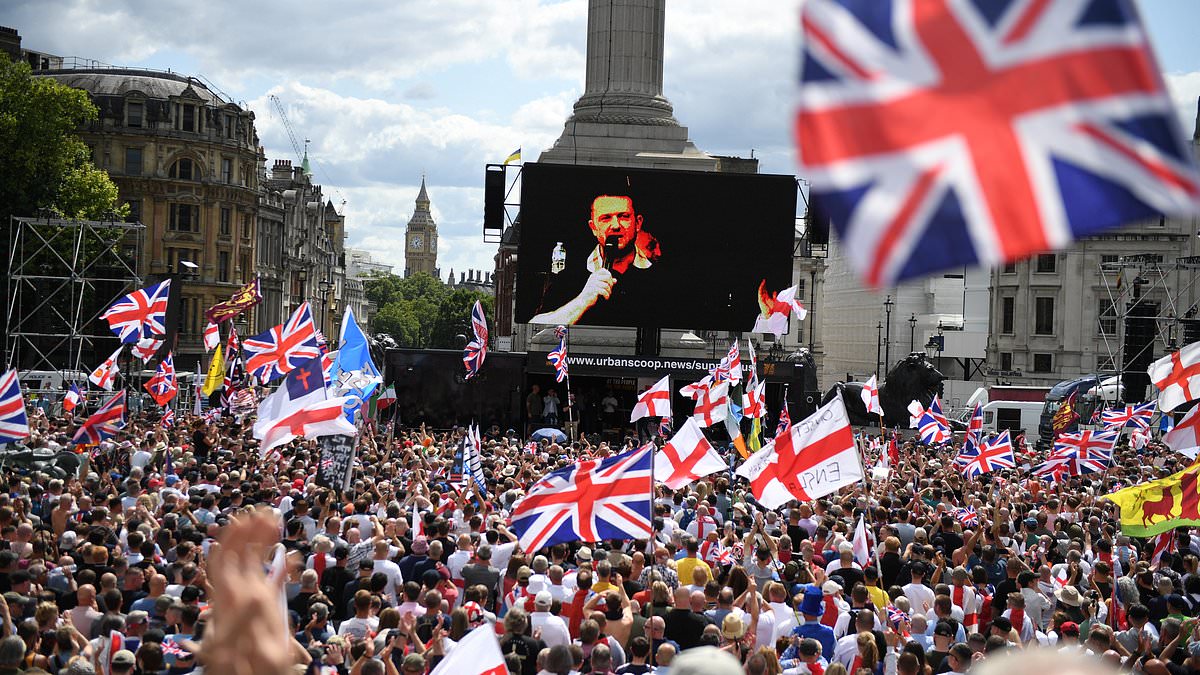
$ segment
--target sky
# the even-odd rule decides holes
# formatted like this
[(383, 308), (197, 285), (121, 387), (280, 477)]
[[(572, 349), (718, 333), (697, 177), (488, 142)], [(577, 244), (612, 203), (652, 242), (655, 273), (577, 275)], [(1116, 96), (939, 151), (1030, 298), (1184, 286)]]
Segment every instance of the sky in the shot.
[[(118, 65), (154, 68), (202, 76), (230, 98), (252, 108), (268, 160), (297, 159), (269, 95), (277, 96), (298, 139), (308, 139), (315, 179), (346, 215), (348, 246), (370, 250), (377, 259), (403, 270), (402, 235), (424, 174), (440, 236), (438, 264), (444, 274), (469, 268), (492, 270), (495, 245), (482, 241), (484, 164), (498, 162), (520, 146), (525, 161), (534, 161), (559, 135), (584, 82), (587, 0), (286, 0), (204, 0), (2, 0), (0, 24), (18, 29), (26, 48)], [(797, 171), (790, 127), (798, 59), (798, 0), (670, 0), (666, 18), (664, 91), (696, 146), (709, 153), (759, 158), (761, 172), (793, 174)], [(1138, 0), (1162, 69), (1186, 132), (1194, 129), (1200, 85), (1200, 3), (1193, 0)]]

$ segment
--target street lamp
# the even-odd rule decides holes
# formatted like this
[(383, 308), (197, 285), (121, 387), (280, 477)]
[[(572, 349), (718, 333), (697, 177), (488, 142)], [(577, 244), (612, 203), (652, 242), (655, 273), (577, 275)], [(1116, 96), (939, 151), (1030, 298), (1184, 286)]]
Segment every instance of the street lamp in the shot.
[(895, 304), (890, 295), (887, 295), (884, 305), (886, 316), (886, 329), (884, 346), (884, 368), (890, 367), (890, 334), (891, 324), (890, 317), (892, 308)]
[(332, 282), (326, 279), (320, 281), (318, 284), (318, 289), (321, 295), (322, 305), (321, 327), (323, 331), (327, 328), (326, 322), (327, 318), (328, 293), (333, 287)]
[(877, 325), (877, 344), (876, 367), (875, 372), (878, 376), (880, 369), (881, 361), (880, 363), (882, 340), (882, 333), (883, 325), (881, 321)]
[(917, 322), (917, 318), (914, 312), (908, 321), (910, 325), (910, 353), (915, 351), (915, 329)]

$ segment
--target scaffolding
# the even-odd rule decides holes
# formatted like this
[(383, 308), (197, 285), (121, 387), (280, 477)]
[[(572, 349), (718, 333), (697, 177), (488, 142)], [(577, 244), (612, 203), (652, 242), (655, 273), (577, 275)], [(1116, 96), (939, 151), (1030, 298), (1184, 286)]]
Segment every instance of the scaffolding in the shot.
[(123, 223), (115, 213), (110, 220), (73, 220), (45, 214), (35, 218), (13, 216), (8, 223), (8, 276), (5, 301), (5, 360), (7, 368), (56, 372), (66, 384), (72, 374), (82, 371), (85, 358), (94, 358), (97, 340), (112, 341), (115, 337), (99, 316), (116, 300), (143, 284), (137, 268), (144, 241), (145, 227), (141, 222)]
[[(1127, 367), (1125, 343), (1129, 319), (1153, 321), (1154, 336), (1138, 355), (1160, 342), (1171, 352), (1179, 349), (1180, 325), (1184, 325), (1186, 335), (1190, 323), (1192, 328), (1200, 327), (1200, 319), (1196, 319), (1200, 298), (1186, 307), (1180, 307), (1180, 299), (1195, 294), (1189, 293), (1200, 278), (1200, 256), (1180, 257), (1168, 263), (1161, 254), (1139, 254), (1119, 257), (1116, 262), (1099, 262), (1098, 268), (1111, 313), (1102, 312), (1097, 315), (1097, 333), (1102, 339), (1112, 369), (1098, 369), (1098, 374), (1106, 376), (1117, 375), (1122, 386), (1131, 375), (1150, 381), (1144, 368)], [(1112, 320), (1116, 330), (1106, 330), (1104, 320)], [(1127, 281), (1130, 270), (1134, 276)]]

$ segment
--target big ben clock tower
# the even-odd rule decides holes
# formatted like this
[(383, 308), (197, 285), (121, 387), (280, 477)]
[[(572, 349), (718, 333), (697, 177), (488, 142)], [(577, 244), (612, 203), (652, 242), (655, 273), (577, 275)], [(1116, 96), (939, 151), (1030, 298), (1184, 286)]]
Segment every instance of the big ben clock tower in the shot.
[(430, 211), (430, 201), (427, 192), (423, 175), (420, 190), (415, 202), (415, 210), (407, 225), (405, 240), (405, 277), (421, 272), (436, 276), (437, 238), (437, 228)]

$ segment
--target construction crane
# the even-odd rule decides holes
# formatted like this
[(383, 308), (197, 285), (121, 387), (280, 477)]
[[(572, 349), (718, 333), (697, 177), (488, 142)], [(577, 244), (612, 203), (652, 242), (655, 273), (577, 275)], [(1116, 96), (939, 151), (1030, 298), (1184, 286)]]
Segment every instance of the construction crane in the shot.
[(299, 163), (306, 154), (306, 146), (309, 141), (305, 138), (305, 147), (303, 152), (291, 125), (287, 117), (285, 109), (279, 98), (272, 93), (269, 98), (281, 120), (282, 124), (286, 131), (291, 144), (295, 153), (296, 161)]

